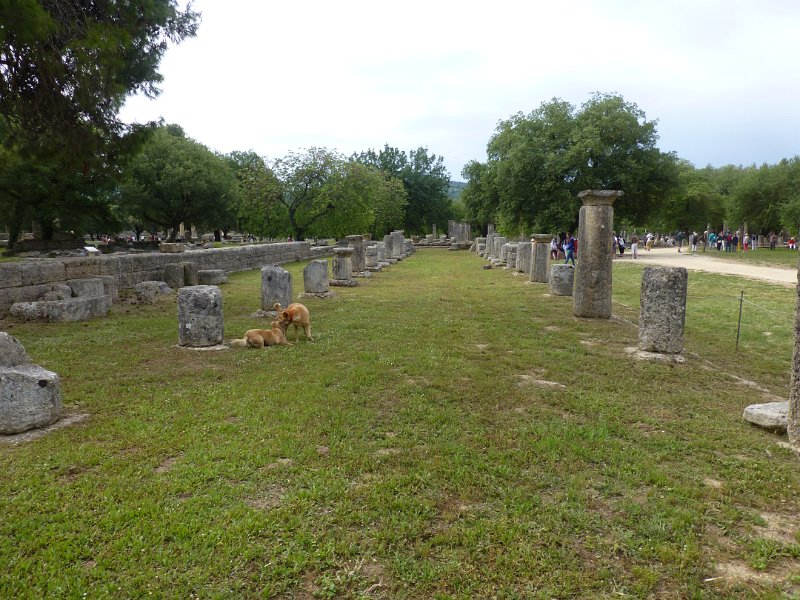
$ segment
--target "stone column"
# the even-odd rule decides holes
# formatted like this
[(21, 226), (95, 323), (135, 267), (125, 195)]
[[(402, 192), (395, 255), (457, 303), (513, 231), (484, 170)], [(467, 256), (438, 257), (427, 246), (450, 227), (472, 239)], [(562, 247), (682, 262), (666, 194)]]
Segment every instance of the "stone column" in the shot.
[(392, 258), (398, 259), (398, 260), (402, 258), (403, 250), (404, 234), (403, 230), (396, 230), (391, 233), (392, 239)]
[(373, 244), (365, 247), (365, 264), (366, 270), (371, 271), (380, 271), (381, 268), (378, 264), (378, 253), (377, 246), (373, 242)]
[(313, 260), (308, 263), (303, 272), (304, 276), (304, 292), (307, 294), (327, 294), (329, 291), (328, 260)]
[(610, 318), (612, 310), (612, 252), (613, 202), (624, 192), (611, 190), (584, 190), (577, 195), (584, 202), (579, 214), (578, 253), (575, 280), (573, 312), (575, 316), (590, 318)]
[[(787, 430), (789, 441), (795, 448), (800, 449), (800, 301), (798, 301), (795, 313), (794, 340), (788, 414)], [(799, 271), (797, 290), (798, 300), (800, 300), (800, 273)]]
[(573, 296), (574, 272), (574, 267), (570, 264), (565, 264), (560, 263), (551, 265), (550, 276), (550, 294), (554, 296)]
[(290, 273), (284, 269), (276, 265), (271, 265), (261, 268), (261, 306), (263, 311), (274, 311), (274, 303), (280, 303), (284, 308), (292, 302), (292, 278)]
[(333, 273), (333, 278), (330, 282), (330, 286), (349, 287), (353, 287), (359, 285), (352, 277), (352, 260), (353, 248), (347, 248), (334, 248)]
[(549, 245), (552, 238), (549, 234), (533, 234), (533, 253), (530, 271), (530, 281), (534, 282), (547, 283), (549, 279), (548, 263), (550, 250)]
[(344, 238), (348, 241), (348, 246), (354, 249), (352, 257), (352, 268), (354, 273), (362, 273), (366, 270), (365, 255), (365, 249), (363, 243), (363, 236), (359, 235), (351, 235)]
[(179, 327), (179, 346), (198, 348), (214, 346), (222, 343), (224, 331), (223, 304), (222, 294), (218, 287), (207, 285), (200, 285), (181, 288), (178, 292), (177, 303)]
[(516, 271), (524, 273), (530, 273), (532, 261), (532, 254), (533, 246), (531, 242), (523, 241), (518, 244), (517, 251), (517, 256)]
[(390, 266), (390, 264), (388, 261), (387, 247), (385, 242), (378, 242), (376, 245), (377, 253), (378, 267), (384, 268)]
[(638, 344), (640, 350), (661, 353), (680, 353), (683, 349), (683, 339), (688, 279), (687, 269), (681, 267), (649, 266), (643, 270), (641, 287)]

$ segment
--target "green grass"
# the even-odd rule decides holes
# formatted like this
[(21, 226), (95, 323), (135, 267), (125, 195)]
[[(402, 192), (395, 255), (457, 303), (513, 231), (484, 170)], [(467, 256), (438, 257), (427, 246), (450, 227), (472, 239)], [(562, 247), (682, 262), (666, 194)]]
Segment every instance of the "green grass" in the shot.
[[(316, 342), (256, 351), (193, 352), (178, 349), (174, 300), (155, 306), (115, 306), (111, 317), (81, 324), (16, 324), (8, 330), (22, 341), (35, 361), (60, 374), (67, 409), (92, 414), (87, 422), (17, 446), (1, 445), (0, 597), (142, 597), (456, 598), (781, 597), (798, 593), (798, 539), (776, 542), (767, 534), (770, 514), (796, 520), (800, 477), (795, 456), (775, 444), (780, 438), (742, 423), (741, 410), (763, 396), (730, 376), (751, 380), (779, 396), (788, 394), (795, 290), (729, 277), (690, 273), (686, 330), (687, 364), (673, 365), (631, 361), (623, 349), (635, 345), (641, 269), (631, 262), (614, 264), (614, 320), (574, 319), (570, 299), (546, 296), (547, 288), (498, 269), (482, 270), (483, 261), (467, 252), (423, 251), (328, 300), (308, 299)], [(227, 339), (258, 325), (260, 273), (234, 274), (223, 288)], [(740, 352), (734, 351), (739, 291), (759, 308), (746, 308)], [(761, 576), (750, 581), (720, 573), (719, 566), (734, 564)], [(302, 286), (302, 264), (288, 265), (297, 289)]]

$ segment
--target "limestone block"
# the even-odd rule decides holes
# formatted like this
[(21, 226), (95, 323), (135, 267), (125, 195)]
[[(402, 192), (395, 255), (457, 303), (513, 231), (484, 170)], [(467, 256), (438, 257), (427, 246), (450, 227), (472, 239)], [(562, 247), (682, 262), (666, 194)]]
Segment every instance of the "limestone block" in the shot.
[(550, 274), (550, 294), (556, 296), (573, 296), (574, 272), (574, 267), (570, 264), (552, 264)]
[(306, 294), (319, 293), (325, 293), (329, 291), (328, 260), (313, 260), (305, 267), (303, 272), (304, 276), (304, 290)]
[(216, 269), (210, 269), (206, 270), (198, 270), (198, 285), (220, 285), (228, 282), (228, 275), (224, 270)]
[(100, 275), (99, 277), (103, 284), (103, 294), (107, 297), (112, 304), (119, 301), (119, 285), (116, 277), (112, 275)]
[(16, 338), (5, 332), (0, 332), (0, 367), (11, 367), (20, 365), (31, 364), (31, 361), (25, 349), (22, 345)]
[(261, 270), (261, 308), (265, 311), (270, 311), (274, 310), (274, 304), (279, 303), (284, 307), (288, 306), (292, 301), (292, 278), (290, 273), (284, 269), (276, 265), (265, 266)]
[(11, 316), (21, 320), (31, 320), (49, 322), (75, 322), (84, 321), (97, 317), (106, 315), (110, 309), (110, 300), (104, 295), (94, 297), (75, 297), (63, 300), (54, 301), (20, 302), (12, 305), (10, 311)]
[(58, 420), (64, 414), (58, 375), (37, 365), (29, 364), (22, 364), (14, 366), (0, 368), (0, 434), (15, 434), (34, 428), (47, 426)]
[(688, 281), (687, 269), (680, 267), (648, 266), (643, 270), (641, 288), (638, 345), (641, 350), (650, 352), (679, 353), (683, 350), (683, 339)]
[(99, 278), (86, 278), (82, 279), (67, 280), (66, 283), (72, 291), (72, 296), (77, 297), (91, 297), (104, 295), (104, 289), (103, 280)]
[(64, 262), (48, 260), (46, 261), (38, 261), (25, 263), (21, 263), (22, 286), (28, 286), (56, 282), (62, 282), (66, 279)]
[(179, 345), (191, 347), (208, 347), (222, 343), (224, 331), (223, 302), (222, 293), (218, 287), (205, 285), (184, 287), (178, 291), (178, 325)]
[(785, 433), (787, 429), (789, 406), (789, 401), (781, 401), (767, 403), (750, 405), (744, 409), (743, 419), (755, 425), (781, 433)]
[(144, 281), (136, 284), (135, 289), (137, 301), (142, 304), (155, 304), (159, 298), (159, 297), (170, 294), (172, 290), (165, 282), (152, 280), (148, 281)]
[(84, 258), (72, 258), (64, 259), (63, 263), (65, 268), (65, 279), (80, 279), (95, 276), (101, 274), (100, 263), (99, 257), (88, 257)]
[(165, 253), (180, 253), (185, 251), (185, 247), (183, 243), (167, 243), (165, 242), (160, 244), (159, 248), (160, 252)]
[(531, 264), (530, 271), (530, 280), (534, 282), (547, 283), (549, 278), (548, 264), (550, 253), (549, 244), (552, 238), (548, 235), (540, 234), (533, 235), (533, 243)]
[(163, 281), (167, 283), (171, 288), (176, 289), (180, 288), (184, 286), (184, 270), (181, 264), (177, 263), (171, 263), (164, 266), (163, 271)]
[(198, 265), (190, 261), (186, 261), (179, 264), (183, 267), (184, 275), (184, 285), (191, 286), (198, 285)]
[(7, 263), (3, 264), (0, 264), (0, 289), (21, 286), (23, 285), (22, 280), (22, 274), (21, 263)]

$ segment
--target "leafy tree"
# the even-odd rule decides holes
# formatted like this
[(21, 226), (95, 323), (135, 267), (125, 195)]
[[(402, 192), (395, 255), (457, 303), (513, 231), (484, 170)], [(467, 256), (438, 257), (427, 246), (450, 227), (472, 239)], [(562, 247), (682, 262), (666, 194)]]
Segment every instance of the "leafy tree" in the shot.
[(293, 233), (289, 222), (287, 206), (282, 202), (282, 184), (273, 170), (269, 167), (264, 159), (253, 151), (242, 152), (234, 151), (227, 158), (236, 176), (238, 192), (231, 206), (237, 218), (237, 226), (240, 231), (263, 237), (283, 237)]
[(469, 180), (466, 203), (471, 218), (477, 222), (492, 217), (509, 233), (530, 230), (575, 229), (579, 210), (578, 192), (587, 189), (622, 189), (626, 195), (615, 203), (615, 213), (622, 219), (644, 222), (677, 183), (676, 156), (658, 151), (655, 123), (647, 121), (643, 112), (634, 104), (626, 102), (621, 96), (596, 94), (579, 109), (564, 101), (555, 99), (526, 115), (519, 113), (501, 122), (487, 146), (488, 161), (485, 166), (469, 165), (464, 174)]
[(772, 231), (780, 231), (784, 226), (792, 231), (796, 230), (800, 221), (796, 221), (796, 206), (800, 201), (800, 158), (795, 157), (791, 159), (784, 159), (774, 166), (765, 164), (758, 168), (750, 168), (745, 171), (733, 191), (731, 207), (731, 218), (738, 223), (747, 223), (750, 231), (758, 231), (763, 234)]
[(449, 175), (443, 164), (443, 158), (433, 154), (429, 155), (427, 149), (422, 147), (407, 153), (386, 145), (379, 153), (371, 149), (354, 156), (355, 160), (377, 168), (402, 182), (407, 194), (408, 204), (405, 211), (405, 230), (410, 233), (421, 233), (430, 229), (433, 224), (444, 225), (451, 215), (449, 192)]
[(175, 125), (158, 128), (136, 156), (132, 159), (127, 180), (122, 189), (123, 203), (131, 214), (139, 216), (144, 222), (154, 223), (170, 230), (169, 239), (173, 242), (179, 231), (180, 223), (212, 227), (225, 217), (228, 208), (227, 203), (235, 192), (235, 181), (233, 172), (225, 159), (215, 154), (201, 144), (185, 136), (181, 128)]
[(33, 208), (47, 235), (54, 225), (92, 227), (89, 221), (104, 222), (111, 214), (111, 207), (106, 203), (109, 178), (119, 175), (117, 168), (145, 137), (148, 127), (122, 124), (117, 115), (126, 96), (139, 92), (155, 97), (161, 76), (156, 69), (169, 41), (176, 42), (195, 34), (199, 17), (190, 7), (180, 11), (175, 0), (77, 2), (73, 0), (7, 0), (0, 2), (0, 183), (0, 218), (14, 232), (30, 221)]
[(689, 161), (681, 160), (676, 164), (679, 171), (676, 186), (660, 204), (652, 221), (654, 228), (669, 231), (679, 230), (683, 231), (694, 230), (703, 231), (708, 223), (715, 229), (720, 226), (725, 218), (726, 211), (725, 196), (717, 186), (711, 169), (697, 170)]

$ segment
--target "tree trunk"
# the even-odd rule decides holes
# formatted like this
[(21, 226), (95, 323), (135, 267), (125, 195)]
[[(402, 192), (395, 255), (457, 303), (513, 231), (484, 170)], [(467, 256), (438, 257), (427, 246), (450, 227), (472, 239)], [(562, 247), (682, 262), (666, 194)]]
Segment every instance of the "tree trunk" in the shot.
[(214, 233), (214, 239), (216, 242), (220, 242), (222, 238), (220, 229), (215, 229), (213, 233)]
[(177, 225), (173, 225), (170, 233), (168, 238), (168, 242), (170, 243), (174, 243), (178, 235), (179, 231), (179, 225), (175, 224)]

